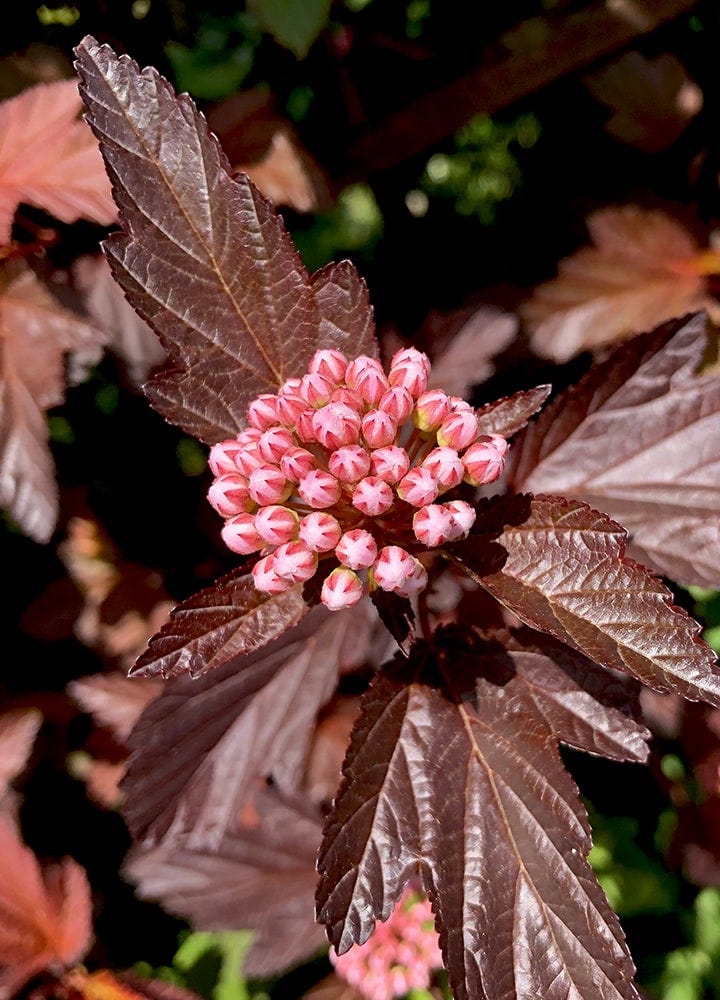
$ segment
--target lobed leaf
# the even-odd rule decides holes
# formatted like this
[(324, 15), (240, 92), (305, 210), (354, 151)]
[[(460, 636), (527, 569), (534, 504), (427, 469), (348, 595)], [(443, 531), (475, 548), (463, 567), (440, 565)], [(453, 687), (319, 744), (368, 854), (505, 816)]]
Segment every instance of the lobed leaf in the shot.
[(124, 813), (135, 838), (156, 842), (184, 837), (192, 848), (217, 848), (256, 782), (272, 775), (280, 788), (295, 789), (300, 783), (317, 714), (335, 690), (339, 669), (357, 654), (358, 616), (351, 611), (331, 613), (319, 607), (310, 612), (300, 624), (262, 648), (233, 659), (196, 680), (183, 678), (171, 681), (143, 713), (128, 742), (132, 752), (122, 788), (126, 796)]
[(672, 604), (672, 594), (644, 566), (625, 557), (626, 531), (605, 515), (576, 500), (544, 496), (518, 497), (491, 500), (481, 511), (476, 523), (477, 533), (455, 547), (452, 557), (485, 589), (528, 624), (559, 639), (603, 666), (625, 672), (659, 692), (673, 691), (690, 700), (720, 705), (720, 677), (713, 652), (700, 636), (701, 627), (681, 609)]
[(135, 662), (130, 673), (137, 676), (170, 678), (186, 674), (195, 678), (241, 655), (253, 652), (296, 624), (309, 609), (302, 598), (300, 587), (295, 587), (281, 595), (270, 596), (255, 589), (251, 575), (239, 570), (228, 574), (183, 602), (172, 611), (169, 620), (149, 642), (148, 647)]
[(508, 438), (520, 431), (542, 406), (550, 394), (551, 385), (541, 385), (529, 390), (518, 392), (480, 407), (477, 411), (479, 433), (484, 435), (497, 434)]
[(631, 531), (629, 552), (656, 571), (684, 584), (720, 588), (720, 375), (696, 375), (707, 344), (707, 320), (701, 313), (690, 318), (669, 323), (618, 348), (605, 362), (594, 367), (576, 386), (562, 393), (518, 442), (510, 458), (509, 478), (516, 489), (577, 497), (608, 513)]
[(152, 377), (145, 390), (149, 400), (167, 419), (209, 444), (233, 436), (244, 426), (246, 405), (259, 393), (276, 391), (288, 377), (302, 374), (317, 347), (333, 347), (353, 353), (377, 353), (366, 286), (350, 263), (331, 264), (310, 278), (281, 219), (244, 173), (232, 179), (226, 157), (187, 94), (177, 96), (168, 82), (151, 67), (141, 71), (135, 62), (86, 36), (76, 50), (82, 94), (110, 176), (124, 231), (104, 244), (114, 274), (134, 307), (158, 334), (170, 358), (170, 367)]

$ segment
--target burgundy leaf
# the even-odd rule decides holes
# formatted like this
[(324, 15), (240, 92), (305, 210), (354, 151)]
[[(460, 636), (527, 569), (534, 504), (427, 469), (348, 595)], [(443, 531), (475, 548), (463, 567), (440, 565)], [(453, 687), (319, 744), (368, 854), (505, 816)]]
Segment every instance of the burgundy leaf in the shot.
[(645, 727), (634, 720), (633, 715), (638, 712), (638, 685), (626, 678), (612, 674), (564, 644), (527, 629), (515, 630), (505, 641), (505, 653), (511, 661), (515, 675), (508, 683), (506, 690), (522, 687), (552, 732), (559, 741), (580, 750), (621, 761), (646, 762), (649, 751), (647, 744), (652, 735)]
[(625, 557), (626, 532), (609, 518), (577, 500), (540, 496), (495, 499), (482, 508), (476, 524), (478, 533), (457, 545), (453, 554), (460, 565), (491, 594), (529, 625), (554, 636), (606, 667), (627, 672), (656, 691), (676, 691), (688, 700), (704, 700), (720, 706), (720, 679), (714, 654), (700, 636), (700, 626), (672, 602), (672, 594), (643, 566)]
[(409, 600), (390, 591), (386, 591), (379, 588), (371, 591), (370, 596), (377, 610), (380, 619), (397, 643), (404, 655), (408, 655), (415, 636), (415, 617), (412, 605)]
[(143, 711), (152, 700), (160, 695), (163, 687), (162, 681), (136, 677), (132, 679), (117, 671), (91, 675), (68, 683), (68, 692), (84, 711), (92, 716), (97, 725), (108, 728), (121, 745), (126, 743), (130, 733)]
[(352, 354), (377, 352), (365, 284), (350, 264), (332, 265), (310, 278), (279, 216), (244, 174), (233, 180), (226, 157), (187, 94), (177, 96), (168, 82), (150, 67), (141, 72), (135, 62), (88, 37), (76, 49), (82, 94), (112, 182), (124, 233), (115, 235), (104, 244), (115, 276), (138, 312), (157, 332), (172, 361), (169, 369), (154, 376), (145, 389), (150, 401), (169, 420), (209, 444), (236, 434), (244, 426), (246, 404), (259, 393), (276, 391), (288, 377), (301, 374), (319, 346), (349, 350)]
[(159, 900), (167, 911), (189, 919), (196, 929), (211, 931), (245, 927), (256, 932), (242, 969), (250, 977), (267, 977), (283, 972), (325, 948), (326, 934), (314, 920), (313, 897), (316, 879), (315, 860), (321, 833), (321, 814), (303, 801), (285, 797), (268, 787), (249, 799), (235, 826), (227, 831), (218, 848), (211, 850), (192, 846), (187, 839), (153, 848), (134, 848), (125, 869), (130, 878), (138, 883), (138, 896)]
[(197, 677), (243, 654), (252, 652), (297, 623), (308, 610), (298, 587), (272, 597), (255, 589), (251, 575), (238, 571), (233, 571), (177, 606), (171, 614), (170, 619), (150, 641), (147, 648), (135, 662), (130, 674), (148, 677), (174, 677), (185, 674)]
[(0, 807), (9, 788), (10, 783), (21, 774), (27, 765), (37, 734), (44, 719), (38, 709), (20, 709), (0, 714)]
[(480, 407), (477, 411), (479, 433), (485, 435), (496, 434), (509, 438), (523, 428), (534, 414), (541, 408), (551, 392), (551, 385), (541, 385), (529, 390), (522, 391)]
[(165, 837), (172, 840), (187, 834), (187, 843), (194, 848), (218, 847), (256, 780), (272, 775), (282, 788), (296, 788), (300, 783), (313, 727), (320, 708), (332, 697), (340, 668), (358, 652), (358, 616), (353, 610), (333, 613), (317, 607), (298, 625), (267, 646), (234, 659), (197, 680), (183, 678), (168, 682), (160, 696), (148, 706), (130, 737), (131, 759), (122, 787), (126, 797), (124, 813), (134, 836), (154, 842)]
[(516, 489), (577, 497), (604, 511), (628, 528), (631, 535), (630, 554), (684, 585), (720, 587), (720, 377), (716, 374), (696, 375), (707, 344), (707, 321), (702, 313), (688, 319), (674, 321), (617, 349), (607, 361), (593, 368), (579, 384), (563, 393), (524, 434), (511, 457), (510, 477)]
[(514, 1000), (521, 996), (554, 1000), (638, 997), (632, 983), (633, 968), (620, 927), (585, 859), (591, 843), (586, 818), (573, 783), (564, 769), (550, 724), (502, 650), (497, 658), (442, 646), (434, 652), (415, 648), (410, 663), (380, 673), (366, 695), (344, 767), (345, 777), (326, 829), (319, 862), (318, 910), (339, 953), (369, 937), (376, 919), (386, 919), (409, 879), (419, 873), (432, 900), (454, 996), (460, 1000)]

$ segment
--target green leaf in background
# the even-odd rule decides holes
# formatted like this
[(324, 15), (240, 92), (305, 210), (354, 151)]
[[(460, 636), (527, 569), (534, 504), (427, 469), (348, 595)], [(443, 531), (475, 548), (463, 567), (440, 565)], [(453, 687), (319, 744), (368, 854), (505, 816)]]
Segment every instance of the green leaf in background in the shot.
[(327, 22), (330, 10), (331, 0), (249, 0), (248, 7), (263, 27), (279, 44), (293, 52), (298, 59), (303, 59)]
[(720, 655), (720, 591), (716, 591), (697, 587), (688, 587), (688, 591), (695, 601), (695, 615), (705, 622), (708, 626), (702, 636), (714, 650)]
[(242, 11), (231, 16), (202, 15), (192, 47), (177, 41), (169, 41), (165, 48), (166, 55), (172, 66), (177, 89), (188, 93), (197, 98), (214, 101), (219, 101), (233, 94), (238, 90), (253, 66), (256, 49), (261, 39), (261, 31), (255, 20)]
[(663, 969), (655, 986), (655, 991), (660, 1000), (700, 1000), (709, 995), (717, 996), (720, 985), (720, 891), (714, 888), (705, 888), (698, 893), (693, 904), (692, 931), (693, 940), (691, 944), (673, 951), (666, 957)]
[(269, 1000), (267, 993), (261, 988), (250, 989), (242, 970), (244, 958), (253, 936), (251, 931), (224, 931), (220, 932), (191, 932), (185, 935), (173, 958), (171, 967), (152, 968), (147, 962), (136, 963), (133, 971), (139, 976), (159, 979), (191, 990), (208, 1000)]

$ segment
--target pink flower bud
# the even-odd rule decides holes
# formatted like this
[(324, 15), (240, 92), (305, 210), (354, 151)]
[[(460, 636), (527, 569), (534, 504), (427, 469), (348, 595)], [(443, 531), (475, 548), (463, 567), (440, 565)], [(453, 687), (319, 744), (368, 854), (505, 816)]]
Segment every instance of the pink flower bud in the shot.
[(413, 516), (413, 530), (418, 541), (430, 548), (443, 544), (452, 536), (454, 525), (452, 513), (442, 505), (430, 504), (419, 509)]
[(469, 410), (461, 410), (451, 413), (442, 423), (437, 433), (437, 441), (439, 445), (453, 448), (457, 451), (464, 449), (476, 439), (478, 432), (477, 416), (470, 407)]
[(293, 583), (304, 582), (311, 578), (317, 569), (318, 559), (317, 554), (310, 550), (302, 541), (290, 541), (279, 546), (273, 554), (274, 559), (273, 566), (274, 570), (280, 577)]
[(286, 427), (293, 428), (296, 424), (299, 416), (307, 407), (307, 403), (300, 394), (292, 393), (293, 394), (283, 395), (278, 398), (277, 409), (277, 421)]
[(441, 490), (451, 489), (462, 482), (465, 471), (463, 461), (454, 449), (446, 447), (434, 448), (427, 456), (421, 465), (431, 473)]
[(330, 450), (335, 450), (343, 446), (357, 443), (360, 431), (361, 419), (359, 413), (342, 403), (331, 403), (316, 411), (312, 421), (312, 425), (317, 441)]
[(245, 445), (251, 442), (258, 442), (262, 433), (259, 429), (252, 427), (246, 428), (237, 435), (237, 441), (244, 446)]
[(226, 518), (244, 512), (250, 512), (255, 506), (250, 495), (246, 480), (239, 474), (235, 472), (222, 475), (214, 480), (207, 493), (207, 499), (217, 513)]
[(355, 380), (354, 388), (361, 396), (364, 401), (371, 405), (376, 406), (389, 388), (387, 377), (381, 367), (369, 366), (360, 371)]
[(362, 435), (370, 448), (379, 448), (389, 446), (394, 442), (398, 429), (397, 422), (386, 412), (382, 410), (372, 410), (362, 418)]
[(449, 540), (455, 540), (466, 536), (474, 523), (476, 518), (476, 510), (472, 505), (464, 501), (450, 501), (443, 506), (450, 511), (453, 523), (453, 531)]
[(297, 488), (302, 499), (312, 508), (321, 509), (333, 506), (339, 500), (341, 492), (340, 485), (335, 477), (321, 469), (314, 469), (305, 475), (300, 481)]
[(427, 572), (425, 568), (419, 560), (415, 558), (415, 567), (413, 571), (401, 587), (397, 588), (395, 592), (400, 596), (409, 598), (417, 594), (426, 588), (428, 580)]
[(239, 471), (244, 477), (249, 477), (254, 470), (267, 463), (260, 452), (259, 445), (259, 441), (250, 441), (235, 456), (236, 471)]
[(343, 381), (347, 365), (347, 359), (341, 352), (333, 349), (323, 349), (315, 352), (309, 364), (308, 369), (309, 373), (317, 373), (323, 376), (335, 384), (339, 384)]
[(392, 416), (399, 425), (403, 425), (409, 417), (413, 409), (414, 400), (411, 394), (406, 389), (401, 386), (395, 386), (387, 390), (380, 400), (378, 408)]
[(410, 394), (416, 400), (426, 389), (428, 380), (428, 372), (423, 364), (419, 362), (406, 361), (399, 365), (392, 365), (388, 377), (390, 385), (404, 387)]
[(298, 437), (303, 441), (307, 443), (314, 443), (316, 440), (315, 432), (313, 426), (313, 419), (316, 412), (313, 408), (307, 408), (298, 415), (294, 429)]
[(252, 427), (263, 431), (267, 429), (278, 421), (278, 397), (273, 394), (261, 394), (250, 403), (247, 409), (247, 418), (248, 422)]
[(280, 469), (289, 481), (296, 483), (305, 475), (316, 467), (316, 463), (315, 458), (310, 451), (299, 447), (291, 447), (279, 460)]
[(257, 562), (252, 570), (255, 588), (259, 591), (273, 595), (282, 593), (288, 590), (292, 585), (292, 581), (280, 577), (275, 570), (274, 565), (274, 555), (270, 554)]
[(334, 390), (334, 385), (329, 379), (318, 373), (308, 373), (302, 379), (299, 387), (298, 392), (312, 408), (316, 408), (326, 405), (330, 400)]
[(236, 462), (236, 458), (244, 449), (244, 445), (236, 439), (229, 439), (224, 441), (216, 443), (211, 447), (208, 458), (208, 464), (214, 476), (218, 476), (228, 473), (236, 473), (238, 470)]
[(316, 511), (307, 515), (301, 520), (299, 530), (299, 537), (311, 551), (326, 552), (334, 550), (342, 535), (342, 530), (336, 518), (331, 515), (321, 511)]
[(368, 369), (372, 369), (384, 378), (386, 377), (381, 364), (378, 360), (365, 355), (361, 355), (349, 362), (345, 374), (345, 382), (347, 387), (353, 390), (359, 391), (358, 379), (361, 374)]
[(439, 490), (438, 485), (429, 470), (421, 467), (415, 467), (408, 472), (400, 482), (397, 488), (398, 495), (409, 504), (418, 507), (422, 507), (432, 503), (437, 498)]
[(383, 514), (392, 507), (394, 500), (393, 492), (390, 486), (378, 477), (368, 477), (359, 481), (352, 495), (352, 503), (354, 507), (369, 516), (377, 516)]
[(265, 544), (255, 529), (254, 518), (250, 513), (240, 513), (227, 520), (221, 530), (221, 536), (224, 542), (233, 552), (243, 555), (247, 555), (260, 550)]
[(365, 403), (362, 397), (358, 392), (344, 387), (340, 387), (334, 391), (330, 402), (337, 402), (345, 404), (358, 413), (362, 413), (365, 407)]
[(343, 535), (338, 544), (335, 551), (338, 560), (344, 565), (353, 570), (366, 569), (373, 565), (378, 555), (377, 545), (372, 535), (364, 529), (352, 529)]
[(370, 472), (370, 456), (366, 450), (358, 445), (350, 445), (339, 449), (330, 455), (328, 464), (330, 472), (339, 480), (344, 483), (353, 483), (358, 481)]
[(505, 466), (505, 459), (508, 449), (508, 441), (499, 435), (484, 435), (469, 447), (463, 457), (465, 472), (465, 480), (473, 486), (495, 482), (502, 474)]
[(409, 470), (409, 456), (405, 449), (399, 446), (392, 445), (374, 450), (371, 454), (371, 465), (373, 474), (388, 483), (397, 484)]
[(422, 431), (437, 431), (443, 422), (450, 414), (450, 402), (446, 393), (438, 389), (431, 389), (422, 393), (418, 398), (413, 415), (413, 423)]
[(391, 360), (391, 368), (400, 366), (409, 363), (416, 364), (420, 364), (429, 376), (431, 368), (430, 360), (426, 354), (413, 347), (407, 348), (399, 349), (393, 356)]
[(279, 395), (282, 396), (297, 395), (302, 380), (301, 377), (291, 377), (284, 382), (279, 391)]
[(291, 448), (295, 447), (296, 443), (293, 434), (287, 429), (278, 425), (276, 425), (264, 432), (258, 442), (258, 446), (260, 453), (267, 463), (278, 463), (285, 453)]
[(296, 512), (286, 507), (278, 505), (267, 505), (258, 511), (255, 518), (255, 528), (262, 539), (270, 545), (281, 545), (294, 539), (298, 531), (299, 517)]
[(371, 571), (372, 579), (375, 584), (382, 589), (389, 591), (394, 591), (403, 586), (416, 569), (416, 561), (413, 556), (400, 546), (390, 545), (381, 549)]
[(270, 465), (262, 465), (251, 472), (248, 485), (251, 497), (261, 506), (272, 504), (281, 504), (291, 495), (292, 487), (278, 467)]
[(321, 601), (331, 610), (338, 610), (356, 605), (360, 600), (363, 594), (363, 587), (362, 582), (355, 572), (346, 568), (337, 568), (330, 573), (323, 583), (321, 594)]

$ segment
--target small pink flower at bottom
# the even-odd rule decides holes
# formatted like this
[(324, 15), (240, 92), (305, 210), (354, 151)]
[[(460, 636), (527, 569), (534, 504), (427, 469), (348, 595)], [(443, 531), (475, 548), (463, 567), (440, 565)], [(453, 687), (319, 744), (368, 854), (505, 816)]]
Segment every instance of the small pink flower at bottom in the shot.
[(282, 593), (288, 590), (292, 585), (292, 581), (282, 578), (275, 572), (274, 565), (274, 554), (271, 554), (259, 560), (252, 569), (252, 573), (256, 589), (262, 592), (274, 595)]
[(413, 556), (400, 546), (390, 545), (382, 548), (372, 568), (372, 579), (377, 586), (388, 591), (394, 591), (403, 586), (416, 569), (416, 561)]
[(364, 529), (352, 529), (344, 534), (338, 544), (335, 551), (338, 559), (342, 564), (353, 570), (366, 569), (373, 565), (378, 555), (377, 545), (372, 535)]
[(337, 568), (328, 575), (323, 584), (321, 592), (321, 600), (330, 610), (338, 610), (356, 605), (360, 600), (363, 594), (363, 584), (357, 574), (348, 568)]
[(498, 435), (484, 435), (469, 447), (463, 456), (463, 461), (465, 469), (465, 480), (472, 485), (476, 486), (494, 482), (503, 474), (508, 446), (507, 440)]
[(430, 504), (419, 509), (413, 516), (413, 530), (418, 541), (430, 548), (438, 546), (449, 540), (453, 536), (454, 525), (452, 513), (444, 505)]
[(376, 924), (373, 934), (363, 945), (355, 945), (340, 957), (331, 948), (329, 956), (337, 974), (370, 1000), (388, 1000), (405, 995), (411, 990), (427, 989), (431, 983), (433, 972), (442, 968), (442, 958), (432, 912), (429, 902), (407, 891), (386, 922)]
[(475, 521), (476, 517), (476, 510), (472, 505), (464, 501), (451, 501), (443, 505), (451, 514), (454, 527), (452, 534), (449, 540), (456, 540), (467, 535)]
[(259, 551), (266, 544), (255, 529), (254, 518), (250, 513), (241, 513), (228, 519), (221, 530), (221, 536), (225, 544), (234, 552), (241, 555), (247, 555)]
[(278, 576), (293, 583), (304, 582), (311, 578), (317, 570), (318, 558), (316, 553), (312, 551), (301, 541), (292, 541), (280, 545), (273, 554), (273, 570)]
[(426, 569), (418, 559), (415, 560), (416, 565), (413, 571), (401, 587), (397, 588), (395, 592), (400, 596), (409, 598), (415, 596), (426, 588), (428, 581), (428, 575)]
[(318, 552), (326, 552), (334, 550), (342, 535), (342, 530), (336, 518), (331, 515), (321, 511), (316, 511), (305, 516), (301, 521), (299, 531), (299, 537), (310, 550)]

